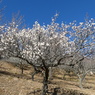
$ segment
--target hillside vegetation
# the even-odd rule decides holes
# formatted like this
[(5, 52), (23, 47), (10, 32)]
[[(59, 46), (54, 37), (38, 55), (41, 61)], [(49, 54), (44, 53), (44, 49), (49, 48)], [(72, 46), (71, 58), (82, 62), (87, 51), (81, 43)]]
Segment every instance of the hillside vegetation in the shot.
[[(31, 73), (33, 72), (33, 68), (31, 66), (27, 66), (25, 70), (24, 69), (24, 73), (22, 76), (20, 68), (10, 63), (5, 62), (1, 61), (0, 62), (0, 95), (41, 95), (40, 92), (41, 94), (41, 89), (43, 84), (42, 83), (43, 78), (41, 74), (37, 74), (34, 81), (31, 80)], [(78, 78), (75, 76), (71, 76), (71, 77), (67, 75), (65, 78), (67, 79), (62, 79), (63, 75), (63, 71), (58, 71), (60, 70), (55, 69), (53, 75), (54, 79), (52, 80), (50, 80), (49, 88), (49, 92), (51, 92), (47, 95), (52, 95), (51, 93), (52, 91), (52, 94), (55, 87), (58, 91), (59, 95), (95, 95), (95, 75), (91, 76), (87, 76), (85, 80), (85, 83), (83, 85), (84, 89), (82, 91), (79, 87)]]

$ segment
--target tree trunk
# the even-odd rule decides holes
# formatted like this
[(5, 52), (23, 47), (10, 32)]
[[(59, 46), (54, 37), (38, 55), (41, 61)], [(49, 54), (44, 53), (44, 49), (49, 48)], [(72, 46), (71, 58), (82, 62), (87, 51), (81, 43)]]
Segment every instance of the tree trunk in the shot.
[(32, 79), (34, 82), (34, 76), (42, 71), (38, 70), (35, 70), (33, 74), (32, 75)]
[(20, 66), (21, 72), (21, 74), (23, 74), (24, 70), (22, 62), (21, 62)]
[(49, 70), (49, 80), (52, 80), (53, 78), (53, 67), (50, 67)]
[(46, 94), (48, 91), (48, 84), (49, 72), (49, 68), (47, 68), (49, 67), (45, 68), (44, 76), (43, 83), (43, 90), (42, 88), (43, 92), (42, 90), (42, 95), (46, 95)]
[(24, 70), (22, 66), (21, 71), (21, 73), (22, 75)]

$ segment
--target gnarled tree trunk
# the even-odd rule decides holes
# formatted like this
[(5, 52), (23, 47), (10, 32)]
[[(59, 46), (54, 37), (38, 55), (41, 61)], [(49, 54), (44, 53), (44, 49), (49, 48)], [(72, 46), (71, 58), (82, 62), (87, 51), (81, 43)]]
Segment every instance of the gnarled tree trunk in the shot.
[(42, 95), (46, 95), (46, 94), (48, 91), (48, 84), (49, 72), (49, 68), (47, 68), (49, 67), (45, 68), (44, 76), (43, 83), (43, 88)]

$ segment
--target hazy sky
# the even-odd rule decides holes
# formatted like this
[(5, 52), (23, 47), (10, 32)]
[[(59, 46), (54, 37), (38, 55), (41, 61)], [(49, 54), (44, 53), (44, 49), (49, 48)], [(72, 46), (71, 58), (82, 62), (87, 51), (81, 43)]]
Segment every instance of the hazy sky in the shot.
[(52, 18), (53, 16), (57, 11), (59, 14), (59, 16), (57, 20), (58, 23), (61, 23), (62, 21), (68, 23), (73, 21), (76, 20), (79, 22), (85, 21), (84, 20), (85, 16), (87, 15), (85, 14), (88, 14), (90, 18), (95, 18), (95, 0), (3, 0), (2, 4), (0, 5), (2, 6), (6, 6), (5, 11), (4, 9), (4, 14), (7, 19), (10, 19), (12, 15), (12, 13), (18, 13), (16, 12), (20, 11), (20, 14), (24, 16), (25, 22), (27, 25), (32, 26), (33, 24), (36, 20), (41, 24), (46, 23), (44, 24), (49, 24), (51, 20), (51, 16)]

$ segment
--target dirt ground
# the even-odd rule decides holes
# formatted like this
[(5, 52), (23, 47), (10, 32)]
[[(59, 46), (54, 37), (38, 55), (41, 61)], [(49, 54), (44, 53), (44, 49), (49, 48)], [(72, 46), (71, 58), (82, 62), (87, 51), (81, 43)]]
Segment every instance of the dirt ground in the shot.
[[(25, 74), (21, 75), (21, 69), (20, 71), (19, 67), (15, 67), (15, 66), (11, 64), (6, 62), (0, 61), (0, 95), (38, 95), (40, 94), (35, 94), (33, 93), (40, 92), (43, 85), (42, 82), (43, 78), (41, 74), (37, 74), (34, 81), (31, 80), (31, 73), (33, 72), (33, 68), (29, 66), (25, 71), (24, 69), (24, 73)], [(61, 72), (58, 72), (58, 70), (55, 70), (53, 78), (55, 79), (51, 80), (50, 81), (49, 88), (51, 92), (53, 89), (54, 88), (59, 88), (60, 90), (59, 92), (61, 93), (60, 91), (67, 92), (63, 95), (95, 95), (95, 75), (91, 76), (87, 76), (85, 80), (85, 83), (83, 85), (84, 89), (83, 90), (79, 88), (79, 84), (78, 79), (76, 76), (69, 77), (71, 76), (66, 76), (66, 80), (62, 79), (62, 75), (63, 76)], [(65, 94), (69, 92), (76, 92), (79, 94)], [(62, 95), (64, 94), (59, 94)], [(51, 95), (50, 93), (49, 95)]]

